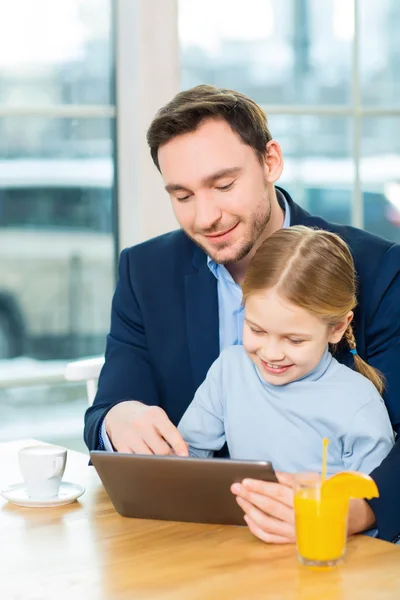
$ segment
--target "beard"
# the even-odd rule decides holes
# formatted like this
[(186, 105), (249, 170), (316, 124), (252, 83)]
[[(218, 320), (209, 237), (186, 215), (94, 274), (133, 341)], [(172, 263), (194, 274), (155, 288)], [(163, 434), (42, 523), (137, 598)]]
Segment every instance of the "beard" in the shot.
[[(210, 249), (195, 238), (186, 231), (186, 235), (198, 246), (217, 264), (225, 264), (239, 262), (249, 254), (265, 230), (271, 218), (271, 203), (266, 190), (266, 196), (256, 209), (249, 221), (240, 220), (238, 223), (249, 222), (248, 230), (236, 251), (234, 255), (227, 258), (218, 258), (222, 251), (231, 247), (230, 242), (223, 242), (215, 249)], [(201, 233), (206, 234), (210, 234), (220, 230), (225, 230), (229, 229), (229, 224), (226, 228), (220, 226)]]

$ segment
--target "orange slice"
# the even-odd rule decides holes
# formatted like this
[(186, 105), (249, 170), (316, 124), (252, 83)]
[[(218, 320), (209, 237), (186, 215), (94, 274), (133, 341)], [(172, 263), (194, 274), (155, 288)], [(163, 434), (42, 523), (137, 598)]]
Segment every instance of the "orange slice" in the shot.
[(379, 492), (375, 482), (370, 476), (361, 473), (348, 471), (349, 472), (341, 472), (334, 475), (327, 480), (322, 485), (322, 496), (356, 498), (369, 498), (379, 497)]

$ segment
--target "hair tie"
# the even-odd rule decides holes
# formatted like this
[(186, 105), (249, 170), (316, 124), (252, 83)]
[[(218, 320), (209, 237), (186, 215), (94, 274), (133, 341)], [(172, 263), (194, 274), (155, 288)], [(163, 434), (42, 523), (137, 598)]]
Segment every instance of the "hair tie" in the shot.
[(358, 355), (357, 349), (355, 347), (354, 349), (350, 349), (350, 353), (354, 355)]

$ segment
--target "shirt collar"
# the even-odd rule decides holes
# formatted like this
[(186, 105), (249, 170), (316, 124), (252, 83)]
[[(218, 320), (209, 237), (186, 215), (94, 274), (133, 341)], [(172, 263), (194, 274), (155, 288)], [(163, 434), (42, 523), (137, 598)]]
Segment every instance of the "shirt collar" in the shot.
[[(290, 227), (290, 208), (288, 203), (284, 195), (278, 190), (276, 190), (277, 199), (280, 205), (283, 209), (285, 214), (284, 221), (282, 225), (282, 229)], [(208, 267), (214, 276), (218, 279), (218, 273), (221, 267), (226, 268), (222, 265), (219, 265), (212, 260), (210, 256), (207, 256), (207, 263)]]
[(277, 197), (280, 204), (284, 210), (285, 214), (284, 221), (282, 225), (282, 229), (284, 229), (290, 227), (290, 208), (288, 203), (284, 195), (278, 190), (276, 190)]

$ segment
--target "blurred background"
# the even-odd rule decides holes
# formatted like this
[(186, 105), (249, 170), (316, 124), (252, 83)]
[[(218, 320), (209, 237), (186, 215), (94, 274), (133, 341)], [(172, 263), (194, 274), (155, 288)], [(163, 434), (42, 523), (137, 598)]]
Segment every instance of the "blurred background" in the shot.
[(117, 258), (122, 248), (175, 228), (167, 196), (146, 149), (145, 132), (156, 110), (180, 90), (202, 83), (231, 88), (247, 94), (265, 108), (273, 137), (282, 145), (286, 165), (280, 182), (304, 208), (331, 221), (352, 224), (400, 243), (400, 3), (396, 0), (245, 0), (85, 0), (15, 0), (0, 4), (0, 441), (30, 436), (82, 450), (82, 423), (87, 402), (85, 384), (64, 382), (65, 365), (72, 359), (102, 355), (109, 326), (110, 305), (116, 278)]

